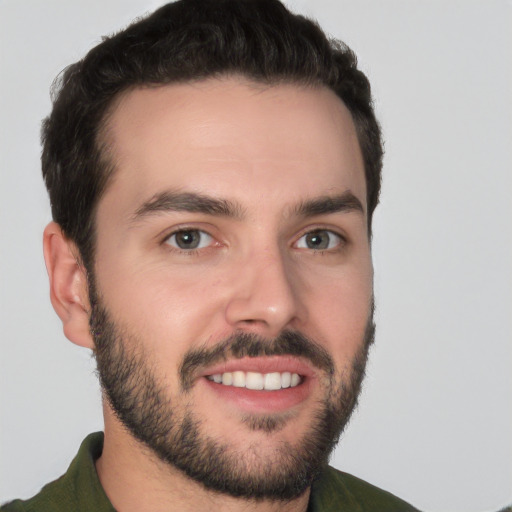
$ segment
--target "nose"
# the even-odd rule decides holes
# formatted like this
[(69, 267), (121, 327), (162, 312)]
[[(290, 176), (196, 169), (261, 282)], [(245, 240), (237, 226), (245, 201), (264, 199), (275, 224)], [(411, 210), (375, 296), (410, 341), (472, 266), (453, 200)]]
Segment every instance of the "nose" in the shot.
[(269, 338), (275, 337), (281, 333), (284, 328), (290, 328), (296, 323), (304, 319), (305, 310), (299, 297), (300, 282), (297, 275), (277, 248), (275, 251), (265, 251), (260, 255), (253, 254), (239, 263), (239, 269), (233, 283), (232, 293), (227, 303), (225, 312), (227, 322), (235, 329), (256, 333)]

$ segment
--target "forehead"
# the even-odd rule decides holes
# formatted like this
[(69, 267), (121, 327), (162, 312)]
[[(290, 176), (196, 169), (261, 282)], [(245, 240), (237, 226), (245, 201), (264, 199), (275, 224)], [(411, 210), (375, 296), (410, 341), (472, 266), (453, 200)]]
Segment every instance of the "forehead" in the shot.
[(365, 204), (366, 190), (362, 157), (351, 115), (340, 99), (329, 89), (322, 87), (306, 87), (294, 84), (264, 85), (239, 78), (225, 78), (131, 90), (120, 97), (109, 118), (105, 133), (115, 168), (114, 176), (100, 204), (100, 210), (103, 203), (134, 210), (144, 201), (164, 190), (189, 191), (224, 197), (234, 196), (237, 201), (246, 202), (277, 199), (290, 202), (302, 200), (308, 195), (333, 195), (350, 190)]

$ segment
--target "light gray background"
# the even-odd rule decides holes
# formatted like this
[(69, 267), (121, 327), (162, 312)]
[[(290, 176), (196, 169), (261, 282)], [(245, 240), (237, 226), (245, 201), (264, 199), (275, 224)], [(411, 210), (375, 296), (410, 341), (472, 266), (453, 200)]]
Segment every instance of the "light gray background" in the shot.
[[(289, 0), (294, 9), (315, 16), (328, 32), (346, 41), (359, 55), (361, 65), (371, 79), (386, 140), (386, 154), (382, 202), (376, 213), (374, 245), (378, 332), (359, 409), (332, 459), (335, 466), (394, 492), (426, 511), (492, 511), (512, 501), (512, 226), (511, 217), (512, 169), (512, 3), (508, 0), (421, 1), (417, 0)], [(66, 341), (50, 304), (41, 248), (41, 233), (51, 216), (39, 169), (39, 121), (50, 111), (49, 86), (58, 72), (111, 32), (160, 4), (153, 0), (22, 1), (0, 0), (0, 205), (1, 347), (0, 500), (33, 495), (43, 484), (64, 472), (85, 434), (102, 428), (100, 397), (90, 354)]]

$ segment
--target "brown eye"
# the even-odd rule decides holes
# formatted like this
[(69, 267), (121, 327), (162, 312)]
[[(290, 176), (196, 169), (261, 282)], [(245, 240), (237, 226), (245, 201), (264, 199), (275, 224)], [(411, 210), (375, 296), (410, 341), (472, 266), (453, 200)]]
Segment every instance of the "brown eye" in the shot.
[(188, 230), (181, 230), (173, 234), (167, 239), (166, 243), (181, 250), (191, 250), (204, 248), (210, 245), (212, 241), (212, 237), (207, 233), (203, 231), (194, 229)]
[(298, 240), (297, 245), (298, 248), (308, 249), (320, 251), (332, 249), (340, 245), (342, 238), (334, 232), (327, 230), (316, 230), (305, 234)]

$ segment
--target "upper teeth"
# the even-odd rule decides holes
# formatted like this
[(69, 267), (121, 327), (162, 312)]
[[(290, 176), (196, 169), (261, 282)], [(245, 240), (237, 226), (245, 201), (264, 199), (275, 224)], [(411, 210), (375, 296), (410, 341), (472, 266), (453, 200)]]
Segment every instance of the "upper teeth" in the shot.
[(217, 383), (229, 386), (242, 387), (253, 390), (278, 390), (283, 388), (296, 387), (301, 381), (301, 377), (295, 373), (285, 372), (281, 373), (277, 372), (264, 374), (255, 372), (233, 371), (235, 372), (227, 372), (220, 374), (208, 375), (208, 379)]

